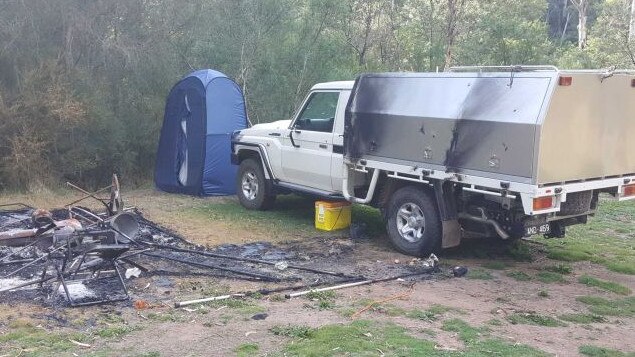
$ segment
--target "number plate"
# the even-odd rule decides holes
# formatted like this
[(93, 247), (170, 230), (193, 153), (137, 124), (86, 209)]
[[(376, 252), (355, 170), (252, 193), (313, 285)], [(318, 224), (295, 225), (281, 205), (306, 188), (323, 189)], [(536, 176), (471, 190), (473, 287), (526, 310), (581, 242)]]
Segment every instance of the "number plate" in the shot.
[(544, 224), (538, 225), (533, 226), (525, 227), (525, 232), (526, 236), (530, 236), (538, 234), (546, 234), (550, 232), (550, 226), (549, 222)]

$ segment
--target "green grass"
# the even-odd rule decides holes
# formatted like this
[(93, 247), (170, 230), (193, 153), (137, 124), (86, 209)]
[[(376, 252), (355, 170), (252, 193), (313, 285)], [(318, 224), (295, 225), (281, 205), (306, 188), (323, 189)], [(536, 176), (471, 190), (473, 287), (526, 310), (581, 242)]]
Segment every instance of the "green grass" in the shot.
[(518, 281), (529, 281), (532, 279), (531, 276), (523, 272), (519, 271), (511, 271), (506, 274), (507, 276), (512, 278)]
[(317, 302), (317, 307), (321, 310), (331, 309), (335, 307), (335, 300), (336, 296), (335, 292), (331, 291), (326, 291), (320, 292), (316, 291), (312, 291), (304, 296), (308, 299)]
[(552, 259), (569, 262), (588, 261), (606, 266), (610, 270), (621, 273), (635, 275), (635, 247), (632, 243), (632, 235), (635, 230), (635, 202), (631, 201), (623, 202), (602, 199), (596, 216), (590, 219), (588, 225), (579, 225), (568, 227), (566, 239), (558, 240), (540, 240), (547, 248), (547, 256)]
[(582, 296), (575, 299), (578, 301), (588, 305), (588, 308), (591, 313), (604, 316), (609, 316), (630, 317), (635, 316), (635, 297), (630, 297), (614, 300), (609, 300), (601, 297), (589, 296)]
[(416, 319), (425, 321), (429, 321), (429, 322), (438, 320), (440, 316), (441, 316), (448, 312), (454, 311), (461, 312), (458, 309), (447, 306), (435, 304), (425, 310), (417, 310), (417, 309), (406, 312), (405, 316), (412, 319)]
[[(374, 305), (371, 309), (372, 311), (376, 311), (382, 313), (383, 313), (389, 316), (402, 316), (406, 315), (407, 311), (406, 309), (397, 306), (392, 304), (382, 304), (378, 305)], [(372, 301), (368, 303), (370, 304)], [(368, 304), (364, 305), (367, 306)]]
[(407, 330), (402, 327), (392, 324), (381, 324), (369, 321), (356, 321), (345, 325), (341, 324), (327, 325), (315, 330), (307, 337), (293, 340), (284, 347), (283, 352), (285, 356), (343, 356), (347, 355), (358, 356), (374, 356), (378, 355), (401, 356), (463, 356), (482, 357), (494, 355), (513, 356), (547, 356), (543, 352), (524, 345), (512, 344), (496, 339), (481, 339), (485, 330), (472, 327), (460, 320), (451, 320), (443, 325), (447, 331), (454, 331), (467, 342), (463, 351), (442, 351), (435, 348), (436, 342), (416, 338), (408, 334)]
[(502, 326), (503, 324), (503, 322), (501, 320), (497, 319), (491, 319), (486, 322), (487, 325), (496, 326)]
[[(82, 334), (76, 334), (48, 331), (44, 329), (28, 326), (23, 327), (11, 328), (7, 333), (0, 335), (0, 350), (4, 353), (14, 352), (10, 355), (21, 356), (47, 356), (78, 349), (79, 348), (69, 341), (70, 339), (81, 342), (84, 342), (88, 340), (87, 336)], [(23, 353), (24, 349), (29, 352)]]
[(208, 219), (218, 221), (224, 221), (236, 225), (244, 227), (248, 227), (259, 233), (266, 233), (270, 235), (280, 232), (284, 233), (293, 232), (304, 234), (313, 234), (317, 233), (314, 227), (314, 201), (300, 197), (291, 195), (279, 196), (276, 201), (274, 210), (265, 211), (247, 210), (240, 205), (237, 201), (229, 201), (215, 202), (191, 209), (196, 214), (205, 215)]
[(460, 319), (451, 319), (443, 322), (442, 330), (452, 332), (456, 332), (460, 340), (467, 343), (472, 342), (479, 339), (483, 334), (487, 333), (487, 329), (481, 329), (473, 327), (464, 321)]
[(517, 261), (522, 262), (529, 262), (533, 261), (533, 256), (531, 251), (528, 245), (521, 241), (514, 241), (508, 248), (508, 253), (510, 257)]
[(103, 338), (119, 338), (125, 335), (138, 329), (137, 327), (129, 325), (120, 325), (116, 326), (112, 326), (101, 329), (96, 331), (95, 334), (96, 335)]
[(540, 290), (537, 295), (540, 297), (546, 298), (550, 296), (547, 290)]
[[(448, 312), (465, 313), (460, 309), (435, 303), (425, 310), (415, 309), (409, 310), (390, 304), (373, 304), (369, 311), (375, 312), (394, 317), (397, 316), (403, 316), (412, 319), (431, 322), (437, 320)], [(350, 317), (362, 308), (364, 308), (375, 301), (371, 299), (362, 299), (354, 304), (354, 305), (341, 311), (343, 316)]]
[(513, 324), (522, 324), (539, 326), (550, 327), (557, 327), (566, 326), (565, 324), (551, 317), (537, 314), (532, 312), (523, 313), (519, 312), (507, 316), (507, 320)]
[(489, 271), (482, 269), (476, 268), (474, 268), (469, 270), (466, 276), (468, 279), (481, 280), (491, 280), (494, 278), (493, 277)]
[(541, 271), (543, 272), (539, 272), (536, 276), (536, 279), (544, 283), (562, 283), (566, 282), (566, 280), (563, 276), (562, 274), (552, 272), (548, 271)]
[(389, 303), (379, 304), (375, 303), (375, 300), (371, 299), (361, 299), (352, 306), (347, 307), (340, 310), (341, 315), (346, 317), (350, 317), (354, 314), (361, 309), (366, 307), (372, 304), (371, 308), (367, 311), (374, 312), (384, 314), (390, 316), (405, 316), (408, 310)]
[(548, 271), (565, 275), (569, 275), (573, 272), (573, 268), (569, 265), (560, 263), (562, 264), (547, 266), (543, 269), (547, 271)]
[[(39, 327), (34, 327), (30, 324), (18, 320), (10, 324), (10, 328), (8, 332), (0, 335), (0, 350), (2, 354), (9, 353), (8, 356), (40, 356), (63, 355), (70, 355), (72, 351), (81, 352), (84, 356), (86, 351), (74, 344), (71, 340), (82, 343), (93, 344), (93, 339), (96, 337), (107, 339), (117, 339), (133, 331), (138, 330), (137, 326), (123, 325), (117, 325), (104, 328), (91, 332), (79, 332), (55, 331), (49, 330)], [(99, 350), (93, 353), (99, 355)]]
[(613, 292), (617, 294), (623, 295), (627, 295), (631, 294), (631, 290), (627, 287), (617, 283), (603, 280), (599, 279), (586, 275), (579, 277), (578, 282), (588, 286), (596, 287), (603, 290)]
[(366, 229), (366, 233), (369, 238), (382, 237), (386, 235), (386, 228), (383, 219), (379, 210), (375, 208), (369, 206), (361, 205), (352, 205), (352, 222), (362, 223), (365, 224)]
[[(329, 236), (329, 233), (316, 230), (314, 225), (315, 209), (315, 200), (295, 195), (279, 195), (275, 203), (274, 209), (266, 211), (245, 210), (237, 201), (229, 200), (210, 203), (190, 209), (194, 214), (203, 215), (209, 220), (224, 221), (244, 228), (248, 228), (260, 234), (266, 234), (267, 238), (275, 238), (277, 233), (310, 236)], [(367, 236), (372, 237), (385, 235), (385, 228), (379, 210), (370, 207), (359, 205), (352, 205), (352, 222), (365, 223)]]
[(489, 330), (486, 328), (478, 328), (471, 326), (463, 320), (457, 319), (451, 319), (444, 322), (442, 326), (443, 331), (456, 332), (460, 340), (464, 342), (465, 346), (465, 351), (459, 351), (455, 354), (448, 355), (469, 356), (493, 356), (497, 355), (504, 356), (548, 356), (543, 352), (525, 345), (517, 344), (510, 344), (502, 340), (489, 337)]
[(261, 313), (266, 311), (266, 309), (258, 304), (252, 299), (229, 298), (231, 299), (220, 300), (207, 303), (207, 306), (214, 308), (226, 307), (232, 309), (232, 310), (245, 315)]
[(288, 325), (286, 326), (275, 326), (269, 329), (274, 335), (298, 338), (310, 338), (315, 333), (315, 329), (305, 326)]
[(404, 328), (391, 324), (381, 325), (367, 321), (356, 321), (346, 325), (327, 325), (315, 330), (310, 337), (299, 340), (295, 340), (291, 343), (286, 345), (284, 349), (285, 354), (291, 356), (329, 356), (352, 355), (377, 355), (379, 350), (386, 354), (403, 356), (414, 355), (439, 355), (434, 346), (434, 342), (417, 339), (408, 335)]
[(579, 347), (579, 354), (592, 357), (635, 357), (635, 352), (626, 353), (619, 351), (607, 348), (600, 347), (589, 345), (584, 345)]
[[(147, 318), (154, 321), (163, 322), (181, 322), (185, 321), (185, 317), (177, 314), (172, 311), (174, 310), (168, 310), (170, 311), (162, 312), (151, 312), (146, 315)], [(199, 310), (199, 311), (203, 311), (204, 310)]]
[(247, 343), (239, 345), (234, 351), (236, 352), (236, 353), (238, 357), (249, 357), (253, 356), (258, 352), (259, 348), (258, 344), (252, 343)]
[(499, 261), (489, 261), (482, 264), (481, 263), (481, 267), (494, 270), (504, 270), (512, 266), (508, 264), (507, 263)]
[(603, 316), (592, 314), (564, 314), (557, 317), (564, 321), (581, 324), (598, 323), (602, 323), (607, 321)]

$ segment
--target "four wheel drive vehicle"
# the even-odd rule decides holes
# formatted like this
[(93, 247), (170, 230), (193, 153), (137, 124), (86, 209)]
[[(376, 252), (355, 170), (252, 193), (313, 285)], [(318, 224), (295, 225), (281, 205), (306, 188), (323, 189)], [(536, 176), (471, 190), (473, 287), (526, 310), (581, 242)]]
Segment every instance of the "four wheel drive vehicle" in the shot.
[(595, 213), (599, 193), (609, 193), (621, 201), (635, 198), (635, 101), (635, 73), (623, 71), (561, 71), (554, 67), (516, 67), (464, 67), (445, 73), (390, 73), (361, 75), (355, 82), (333, 82), (314, 85), (294, 119), (258, 125), (235, 133), (232, 142), (232, 161), (240, 166), (237, 182), (239, 201), (248, 209), (268, 209), (274, 201), (276, 194), (298, 192), (333, 199), (343, 199), (380, 208), (392, 243), (401, 252), (412, 255), (424, 255), (439, 248), (456, 247), (465, 236), (496, 236), (507, 239), (543, 234), (549, 237), (563, 237), (567, 226), (584, 223)]

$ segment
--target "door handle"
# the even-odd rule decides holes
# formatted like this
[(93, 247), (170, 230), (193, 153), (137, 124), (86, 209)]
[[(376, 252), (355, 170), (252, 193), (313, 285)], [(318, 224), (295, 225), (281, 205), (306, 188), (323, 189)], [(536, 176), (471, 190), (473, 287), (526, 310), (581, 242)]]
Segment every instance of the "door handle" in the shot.
[(275, 133), (270, 133), (267, 135), (272, 136), (279, 137), (282, 135), (279, 133), (273, 132)]
[(328, 145), (326, 144), (319, 144), (319, 147), (323, 149), (327, 149), (328, 147)]

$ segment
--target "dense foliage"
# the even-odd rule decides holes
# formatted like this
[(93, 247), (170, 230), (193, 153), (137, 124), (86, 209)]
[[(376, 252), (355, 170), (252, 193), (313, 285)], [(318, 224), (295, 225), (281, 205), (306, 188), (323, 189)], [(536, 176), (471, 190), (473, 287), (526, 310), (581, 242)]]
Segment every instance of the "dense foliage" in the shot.
[(171, 86), (183, 75), (197, 68), (216, 68), (235, 78), (245, 93), (252, 123), (288, 118), (309, 87), (319, 81), (351, 79), (364, 71), (436, 71), (455, 65), (553, 64), (570, 68), (635, 67), (632, 8), (635, 0), (185, 0), (2, 0), (0, 6), (0, 189), (32, 189), (70, 179), (94, 186), (109, 180), (110, 172), (119, 172), (127, 183), (143, 182), (151, 176), (165, 97)]

